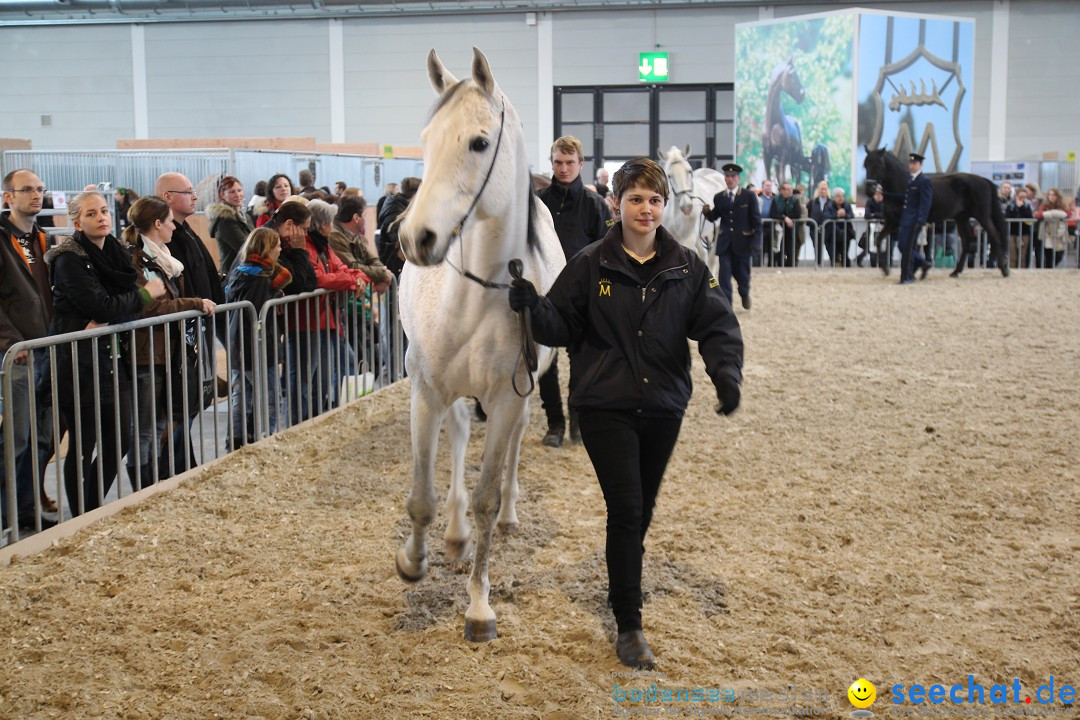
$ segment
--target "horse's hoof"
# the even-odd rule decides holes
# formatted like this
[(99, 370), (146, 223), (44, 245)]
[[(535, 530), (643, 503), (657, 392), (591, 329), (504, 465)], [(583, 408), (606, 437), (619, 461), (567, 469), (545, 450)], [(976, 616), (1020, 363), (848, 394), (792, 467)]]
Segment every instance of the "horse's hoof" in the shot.
[(408, 565), (404, 547), (398, 551), (395, 560), (395, 567), (400, 578), (404, 581), (411, 584), (417, 583), (425, 577), (428, 569), (426, 558), (422, 560), (419, 566), (418, 574), (411, 574), (405, 570)]
[(461, 540), (453, 540), (447, 539), (445, 542), (446, 548), (445, 552), (448, 559), (452, 562), (459, 562), (466, 557), (471, 548), (470, 540), (468, 538)]
[(488, 642), (495, 639), (497, 635), (496, 630), (496, 620), (494, 619), (476, 621), (466, 618), (464, 634), (466, 640), (470, 642)]
[(949, 274), (949, 277), (954, 278), (958, 277), (960, 275), (960, 271), (958, 270), (959, 269), (955, 270)]
[(1000, 265), (1000, 270), (1003, 277), (1010, 277), (1010, 269), (1008, 265)]
[(519, 523), (515, 522), (497, 522), (497, 530), (502, 534), (511, 535), (515, 534), (519, 531), (520, 527)]

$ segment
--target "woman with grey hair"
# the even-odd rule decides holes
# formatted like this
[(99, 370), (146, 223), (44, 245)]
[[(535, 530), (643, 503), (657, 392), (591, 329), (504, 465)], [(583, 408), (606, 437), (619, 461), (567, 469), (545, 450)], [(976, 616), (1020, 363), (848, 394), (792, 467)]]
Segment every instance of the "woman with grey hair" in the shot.
[[(290, 373), (291, 396), (294, 400), (294, 421), (299, 422), (337, 405), (341, 378), (354, 371), (355, 357), (343, 339), (340, 296), (346, 293), (362, 295), (370, 280), (362, 271), (351, 269), (340, 260), (329, 245), (336, 208), (323, 200), (311, 200), (306, 207), (311, 215), (311, 225), (307, 235), (306, 244), (309, 259), (315, 271), (317, 288), (335, 292), (307, 303), (307, 312), (301, 311), (298, 324), (289, 331), (291, 364)], [(319, 388), (312, 387), (317, 377)], [(316, 372), (321, 365), (322, 371)]]

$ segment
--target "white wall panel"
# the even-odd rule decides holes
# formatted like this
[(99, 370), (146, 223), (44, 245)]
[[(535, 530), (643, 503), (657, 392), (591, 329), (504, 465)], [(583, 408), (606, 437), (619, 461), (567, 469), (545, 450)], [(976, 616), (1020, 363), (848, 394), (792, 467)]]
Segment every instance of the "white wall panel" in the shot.
[(320, 142), (330, 142), (330, 118), (328, 36), (328, 21), (314, 20), (150, 25), (146, 30), (149, 136), (154, 137), (220, 137), (313, 136)]
[(527, 146), (533, 153), (537, 144), (537, 26), (527, 26), (523, 14), (495, 16), (350, 20), (345, 22), (346, 140), (404, 145), (420, 145), (420, 135), (435, 97), (427, 76), (426, 62), (429, 49), (435, 48), (446, 67), (457, 77), (469, 76), (474, 44), (486, 54), (497, 82), (513, 103), (524, 125)]
[[(116, 137), (131, 137), (134, 132), (131, 66), (130, 28), (124, 24), (94, 26), (14, 27), (0, 28), (0, 45), (3, 49), (4, 64), (0, 108), (0, 136), (30, 139), (36, 149), (114, 147)], [(51, 115), (52, 127), (42, 127), (42, 115)]]
[(1080, 22), (1080, 5), (1073, 0), (1036, 0), (1020, 2), (1011, 2), (1010, 25), (1008, 95), (1006, 114), (1006, 160), (1041, 159), (1044, 152), (1059, 151), (1063, 155), (1070, 150), (1080, 152)]
[(757, 6), (752, 7), (681, 10), (563, 13), (554, 15), (554, 84), (560, 86), (601, 84), (610, 85), (639, 85), (637, 67), (639, 52), (655, 51), (668, 52), (671, 69), (671, 84), (732, 82), (734, 78), (734, 24), (758, 20)]

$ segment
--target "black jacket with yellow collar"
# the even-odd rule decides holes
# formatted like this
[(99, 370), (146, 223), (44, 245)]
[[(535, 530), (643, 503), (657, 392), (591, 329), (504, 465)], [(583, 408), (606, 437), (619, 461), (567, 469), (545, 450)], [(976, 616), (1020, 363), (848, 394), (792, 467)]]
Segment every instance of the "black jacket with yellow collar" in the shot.
[(705, 266), (694, 252), (682, 246), (661, 226), (657, 231), (657, 258), (645, 284), (622, 248), (622, 224), (617, 222), (602, 240), (595, 242), (570, 259), (548, 293), (533, 310), (532, 324), (537, 342), (550, 346), (568, 346), (571, 358), (571, 373), (577, 376), (569, 403), (574, 408), (620, 410), (645, 415), (683, 415), (691, 394), (691, 360), (688, 339), (696, 340), (710, 378), (716, 386), (728, 378), (741, 383), (743, 344), (739, 324), (730, 305)]
[[(43, 337), (48, 334), (52, 303), (51, 293), (44, 297), (31, 273), (27, 259), (18, 239), (21, 234), (10, 223), (8, 216), (4, 214), (0, 219), (0, 356), (16, 342)], [(39, 261), (45, 256), (46, 234), (35, 224), (32, 231), (34, 239), (40, 248)]]

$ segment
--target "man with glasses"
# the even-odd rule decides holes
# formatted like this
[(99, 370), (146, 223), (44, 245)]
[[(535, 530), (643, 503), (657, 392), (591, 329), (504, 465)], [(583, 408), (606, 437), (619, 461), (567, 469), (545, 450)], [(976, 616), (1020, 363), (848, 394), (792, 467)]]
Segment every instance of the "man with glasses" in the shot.
[[(173, 256), (183, 264), (181, 291), (185, 297), (197, 297), (211, 300), (216, 304), (225, 304), (224, 290), (213, 259), (203, 242), (188, 223), (188, 219), (195, 214), (198, 195), (189, 179), (181, 173), (170, 172), (160, 176), (155, 183), (155, 194), (163, 198), (172, 210), (175, 227), (168, 249)], [(202, 377), (208, 382), (216, 381), (216, 369), (213, 362), (214, 336), (224, 338), (227, 331), (226, 322), (215, 320), (205, 323), (204, 345)], [(184, 429), (181, 425), (174, 435), (174, 455), (177, 474), (195, 465), (194, 456), (189, 447), (185, 457), (183, 440)], [(223, 387), (218, 387), (218, 397), (228, 398), (228, 385), (222, 380)], [(200, 412), (203, 408), (191, 408), (192, 417)]]
[[(3, 201), (8, 211), (0, 218), (0, 362), (14, 343), (47, 336), (52, 313), (52, 295), (48, 271), (44, 262), (46, 235), (35, 222), (44, 200), (45, 189), (39, 177), (30, 170), (18, 169), (3, 178)], [(34, 482), (32, 458), (29, 446), (31, 431), (29, 396), (31, 389), (28, 362), (28, 351), (17, 352), (12, 369), (12, 397), (0, 397), (0, 403), (9, 403), (8, 413), (14, 428), (13, 452), (16, 462), (16, 506), (20, 536), (35, 530)], [(51, 453), (51, 401), (40, 395), (35, 398), (38, 432), (39, 462), (46, 463)], [(6, 483), (6, 463), (0, 462), (0, 508), (4, 528), (9, 525)], [(44, 350), (34, 353), (35, 379), (48, 376), (48, 356)], [(43, 529), (56, 524), (43, 516), (40, 523)], [(3, 436), (0, 432), (0, 459), (3, 459)]]

